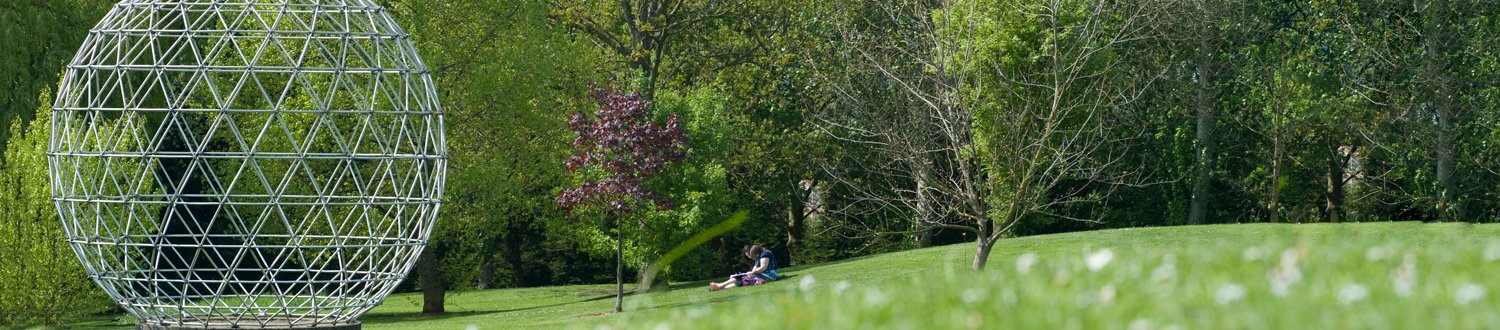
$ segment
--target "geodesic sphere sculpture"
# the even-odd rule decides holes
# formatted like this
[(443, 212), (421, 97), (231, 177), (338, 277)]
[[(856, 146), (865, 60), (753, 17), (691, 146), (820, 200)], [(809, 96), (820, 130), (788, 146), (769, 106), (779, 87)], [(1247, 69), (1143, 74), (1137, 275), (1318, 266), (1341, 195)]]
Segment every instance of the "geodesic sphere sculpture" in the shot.
[(368, 0), (200, 1), (124, 0), (115, 5), (92, 31), (66, 69), (52, 110), (49, 161), (54, 201), (72, 247), (94, 281), (146, 328), (258, 328), (359, 327), (356, 318), (378, 304), (404, 279), (427, 240), (439, 210), (447, 162), (442, 111), (429, 72), (406, 35), (381, 7)]

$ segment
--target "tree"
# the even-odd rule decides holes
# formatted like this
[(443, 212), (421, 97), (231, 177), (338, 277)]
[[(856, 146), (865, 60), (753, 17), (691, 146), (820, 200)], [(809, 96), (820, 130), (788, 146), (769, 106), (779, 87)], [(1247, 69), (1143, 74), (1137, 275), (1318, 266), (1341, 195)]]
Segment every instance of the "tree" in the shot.
[[(820, 157), (821, 140), (804, 115), (828, 103), (830, 95), (813, 81), (809, 63), (834, 47), (812, 33), (835, 6), (825, 2), (793, 2), (770, 0), (658, 0), (607, 2), (571, 0), (552, 0), (553, 20), (592, 41), (644, 96), (664, 106), (675, 98), (698, 98), (693, 103), (709, 107), (695, 110), (718, 111), (710, 117), (730, 119), (735, 133), (724, 141), (695, 140), (695, 144), (725, 146), (706, 154), (694, 153), (695, 162), (723, 169), (730, 196), (720, 200), (748, 210), (753, 214), (744, 229), (735, 231), (711, 248), (732, 255), (738, 247), (729, 243), (756, 242), (777, 250), (785, 263), (798, 262), (798, 243), (806, 240), (806, 222), (815, 209), (807, 207), (813, 184), (820, 181), (811, 160)], [(650, 246), (671, 246), (677, 242), (651, 241), (637, 249), (627, 249), (626, 259), (648, 257), (655, 253)], [(706, 94), (719, 94), (722, 107), (702, 103)], [(693, 218), (678, 218), (679, 229), (690, 229)], [(644, 232), (653, 238), (670, 239), (671, 233)], [(694, 272), (679, 273), (675, 267), (672, 276), (688, 276)], [(732, 156), (712, 159), (720, 153)], [(771, 223), (765, 219), (786, 219)], [(723, 207), (704, 205), (715, 210)]]
[(420, 288), (434, 298), (429, 305), (436, 305), (446, 290), (543, 285), (597, 278), (597, 272), (556, 272), (556, 280), (548, 274), (553, 263), (588, 263), (587, 255), (577, 247), (582, 244), (549, 230), (547, 224), (563, 217), (553, 196), (568, 176), (558, 165), (568, 155), (567, 116), (555, 109), (583, 105), (590, 82), (603, 78), (593, 71), (605, 62), (589, 41), (571, 36), (566, 28), (552, 24), (548, 17), (552, 7), (545, 1), (470, 2), (402, 0), (389, 4), (393, 17), (409, 30), (431, 67), (447, 117), (449, 149), (452, 159), (442, 220), (436, 224), (429, 248), (435, 267), (418, 267), (417, 278), (437, 280)]
[[(1133, 121), (1126, 110), (1160, 73), (1132, 68), (1123, 52), (1128, 44), (1150, 37), (1145, 25), (1153, 11), (1145, 7), (1119, 6), (1103, 1), (994, 2), (980, 1), (937, 4), (917, 1), (850, 6), (852, 25), (896, 26), (900, 29), (877, 31), (852, 29), (841, 31), (839, 42), (850, 46), (844, 58), (849, 65), (835, 65), (828, 76), (839, 89), (841, 105), (836, 112), (821, 118), (823, 129), (845, 143), (867, 149), (878, 161), (863, 160), (856, 169), (830, 169), (835, 184), (849, 187), (868, 211), (890, 210), (913, 220), (912, 234), (931, 228), (955, 229), (970, 232), (978, 239), (972, 269), (982, 269), (995, 242), (1024, 220), (1043, 217), (1090, 221), (1091, 214), (1075, 214), (1074, 206), (1102, 200), (1114, 187), (1141, 181), (1141, 172), (1120, 171), (1130, 141), (1138, 137), (1125, 127)], [(869, 177), (851, 178), (851, 173), (874, 174)]]
[(1232, 72), (1234, 62), (1222, 56), (1235, 50), (1234, 42), (1241, 39), (1232, 29), (1243, 26), (1233, 21), (1241, 11), (1235, 5), (1225, 1), (1211, 0), (1187, 0), (1177, 3), (1187, 10), (1175, 12), (1182, 15), (1170, 21), (1174, 28), (1169, 30), (1181, 34), (1175, 38), (1182, 41), (1180, 48), (1190, 52), (1184, 56), (1191, 71), (1188, 78), (1192, 83), (1190, 100), (1196, 122), (1195, 135), (1197, 142), (1195, 153), (1196, 158), (1187, 224), (1201, 224), (1209, 216), (1213, 182), (1219, 154), (1218, 143), (1222, 135), (1217, 129), (1220, 122), (1223, 83), (1228, 73)]
[[(43, 88), (34, 121), (23, 130), (20, 118), (12, 120), (13, 135), (0, 164), (0, 261), (0, 290), (6, 297), (0, 300), (0, 324), (17, 325), (35, 322), (53, 324), (74, 317), (102, 311), (111, 302), (89, 278), (78, 258), (65, 240), (64, 229), (51, 199), (48, 166), (46, 159), (50, 127), (50, 93)], [(115, 123), (102, 123), (108, 128)]]
[(1134, 52), (1150, 52), (1149, 48), (1138, 46), (1160, 37), (1150, 24), (1163, 10), (1154, 2), (1119, 4), (1108, 1), (1071, 1), (1055, 0), (1038, 3), (1012, 2), (999, 6), (979, 6), (982, 13), (968, 18), (978, 20), (974, 28), (980, 35), (1009, 34), (1020, 38), (996, 38), (977, 44), (976, 84), (987, 88), (977, 90), (976, 142), (991, 193), (986, 198), (990, 206), (988, 218), (966, 224), (977, 235), (978, 243), (973, 268), (983, 268), (993, 244), (1021, 222), (1042, 217), (1085, 222), (1096, 221), (1105, 210), (1097, 208), (1119, 187), (1150, 184), (1151, 172), (1146, 165), (1130, 163), (1133, 144), (1143, 136), (1139, 118), (1146, 109), (1136, 107), (1136, 103), (1166, 71), (1150, 62), (1133, 62)]
[(686, 138), (681, 126), (681, 120), (675, 113), (667, 116), (664, 123), (659, 123), (653, 118), (651, 103), (635, 93), (624, 95), (602, 88), (595, 88), (589, 95), (600, 107), (590, 116), (580, 112), (573, 115), (568, 119), (569, 127), (578, 135), (572, 144), (576, 152), (567, 158), (565, 164), (566, 170), (582, 177), (577, 187), (562, 191), (557, 198), (558, 206), (570, 211), (592, 207), (604, 215), (607, 223), (613, 223), (616, 245), (616, 278), (617, 290), (615, 312), (621, 312), (623, 305), (623, 237), (622, 218), (630, 215), (632, 210), (641, 206), (669, 209), (673, 205), (671, 201), (660, 197), (647, 186), (649, 180), (672, 163), (686, 158)]
[[(38, 105), (36, 96), (47, 86), (54, 86), (59, 78), (58, 74), (80, 45), (89, 35), (88, 31), (113, 5), (113, 1), (71, 0), (17, 0), (0, 2), (0, 34), (8, 36), (0, 40), (0, 66), (0, 123), (10, 123), (19, 118), (22, 130), (33, 118), (33, 109)], [(0, 148), (10, 136), (22, 132), (6, 130), (6, 125), (0, 125)]]
[[(812, 114), (818, 129), (845, 149), (821, 160), (819, 168), (848, 202), (828, 211), (853, 220), (867, 231), (909, 234), (917, 247), (930, 245), (932, 227), (946, 227), (951, 222), (979, 221), (987, 216), (983, 178), (974, 158), (973, 107), (970, 96), (973, 49), (965, 47), (972, 44), (977, 34), (950, 25), (973, 23), (966, 20), (952, 18), (956, 4), (938, 4), (925, 1), (898, 1), (894, 2), (848, 2), (838, 4), (844, 9), (832, 17), (830, 43), (847, 45), (833, 49), (830, 63), (814, 63), (821, 79), (833, 95), (834, 106)], [(900, 219), (895, 226), (876, 220), (889, 217)]]
[[(592, 38), (597, 44), (619, 57), (634, 75), (635, 86), (646, 99), (653, 99), (666, 58), (674, 53), (669, 48), (705, 44), (690, 38), (698, 34), (691, 33), (712, 21), (735, 18), (730, 14), (750, 14), (738, 9), (746, 2), (742, 0), (630, 0), (616, 2), (577, 0), (550, 0), (554, 9), (553, 16), (565, 25)], [(738, 52), (729, 50), (726, 55)]]
[(1472, 187), (1483, 186), (1487, 173), (1468, 164), (1482, 153), (1472, 147), (1493, 128), (1478, 126), (1488, 114), (1483, 111), (1486, 63), (1494, 61), (1487, 54), (1486, 34), (1492, 30), (1495, 9), (1489, 5), (1471, 1), (1430, 0), (1406, 3), (1364, 2), (1349, 5), (1351, 10), (1335, 11), (1333, 17), (1350, 32), (1352, 61), (1357, 67), (1345, 80), (1345, 86), (1357, 94), (1376, 124), (1363, 127), (1358, 131), (1368, 150), (1365, 178), (1371, 182), (1377, 198), (1374, 211), (1398, 219), (1467, 220)]

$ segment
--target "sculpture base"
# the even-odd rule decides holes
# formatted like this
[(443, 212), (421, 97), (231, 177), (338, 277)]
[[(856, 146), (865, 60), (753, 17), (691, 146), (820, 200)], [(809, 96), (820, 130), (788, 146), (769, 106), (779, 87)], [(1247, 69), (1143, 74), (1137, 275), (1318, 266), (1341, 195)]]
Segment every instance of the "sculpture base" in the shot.
[(361, 330), (361, 324), (357, 321), (346, 323), (330, 324), (308, 325), (292, 325), (288, 323), (282, 323), (272, 322), (262, 326), (253, 322), (246, 324), (234, 325), (229, 322), (226, 321), (222, 322), (210, 322), (207, 324), (181, 324), (183, 325), (169, 324), (147, 323), (143, 322), (137, 323), (136, 330), (203, 330), (207, 329), (214, 330), (226, 329), (245, 330), (256, 329), (279, 330)]

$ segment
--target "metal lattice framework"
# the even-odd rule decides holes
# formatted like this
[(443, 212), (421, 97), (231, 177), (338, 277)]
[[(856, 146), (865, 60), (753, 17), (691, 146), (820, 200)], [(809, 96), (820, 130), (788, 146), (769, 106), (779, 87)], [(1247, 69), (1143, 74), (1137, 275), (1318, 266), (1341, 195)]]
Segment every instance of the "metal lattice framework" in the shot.
[(356, 318), (382, 301), (404, 278), (425, 245), (439, 209), (447, 163), (442, 112), (428, 71), (409, 38), (380, 7), (368, 0), (210, 1), (125, 0), (118, 3), (96, 26), (67, 67), (53, 108), (49, 162), (54, 200), (72, 247), (95, 282), (146, 327), (293, 327), (357, 325)]

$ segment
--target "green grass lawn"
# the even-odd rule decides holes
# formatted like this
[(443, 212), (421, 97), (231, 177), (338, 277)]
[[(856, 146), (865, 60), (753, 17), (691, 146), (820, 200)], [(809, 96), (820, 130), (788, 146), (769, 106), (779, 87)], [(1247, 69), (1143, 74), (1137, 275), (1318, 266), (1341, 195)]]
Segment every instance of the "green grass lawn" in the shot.
[[(397, 294), (362, 319), (366, 329), (563, 328), (811, 328), (1046, 328), (1090, 329), (1311, 328), (1500, 328), (1500, 225), (1389, 223), (1299, 225), (1256, 224), (1110, 230), (1008, 239), (998, 244), (984, 273), (967, 271), (974, 247), (972, 243), (893, 253), (830, 263), (783, 269), (790, 279), (756, 287), (707, 293), (705, 281), (673, 284), (673, 290), (626, 297), (626, 314), (612, 314), (612, 284), (461, 292), (448, 296), (448, 316), (421, 316), (419, 294)], [(111, 322), (96, 318), (73, 326), (100, 326)]]

